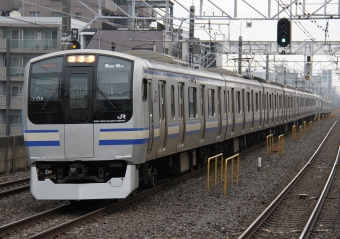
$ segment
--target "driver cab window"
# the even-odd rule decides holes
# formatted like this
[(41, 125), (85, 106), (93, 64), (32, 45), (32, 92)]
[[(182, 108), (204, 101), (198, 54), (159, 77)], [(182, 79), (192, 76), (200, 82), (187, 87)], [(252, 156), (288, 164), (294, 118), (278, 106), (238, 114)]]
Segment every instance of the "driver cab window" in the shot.
[(98, 69), (97, 94), (97, 99), (101, 99), (103, 100), (106, 98), (110, 100), (121, 99), (131, 99), (131, 82), (132, 63), (128, 61), (122, 59), (104, 56), (99, 56)]

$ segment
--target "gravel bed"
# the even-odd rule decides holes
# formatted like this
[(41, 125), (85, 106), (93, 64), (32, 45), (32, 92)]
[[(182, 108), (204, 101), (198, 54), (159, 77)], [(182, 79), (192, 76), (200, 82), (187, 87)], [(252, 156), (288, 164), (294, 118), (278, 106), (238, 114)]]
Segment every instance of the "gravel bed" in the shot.
[[(291, 134), (285, 135), (285, 153), (279, 157), (277, 152), (266, 158), (266, 148), (262, 147), (245, 155), (241, 156), (239, 183), (227, 188), (227, 195), (223, 195), (222, 185), (212, 189), (210, 193), (206, 192), (206, 174), (186, 181), (115, 212), (73, 229), (69, 232), (60, 236), (59, 238), (171, 238), (237, 238), (291, 180), (311, 156), (334, 122), (336, 118), (334, 117), (326, 120), (320, 127), (314, 126), (314, 131), (305, 133), (303, 141), (291, 141)], [(0, 226), (67, 203), (69, 201), (36, 201), (29, 192), (19, 194), (0, 199)], [(20, 178), (21, 173), (16, 173), (9, 176), (0, 176), (0, 182), (5, 182), (10, 177)], [(262, 169), (258, 173), (257, 161), (260, 156), (262, 160)], [(22, 172), (27, 175), (28, 177), (28, 172)], [(275, 142), (277, 146), (277, 137)]]
[(26, 170), (26, 171), (11, 173), (8, 174), (10, 175), (2, 174), (4, 175), (0, 175), (0, 184), (21, 179), (28, 178), (30, 177), (30, 170)]
[[(211, 191), (210, 193), (206, 192), (206, 175), (188, 180), (173, 187), (151, 196), (146, 199), (128, 206), (123, 209), (82, 225), (62, 235), (58, 238), (179, 238), (237, 238), (258, 216), (295, 176), (310, 158), (334, 122), (337, 117), (333, 117), (326, 120), (318, 128), (316, 123), (313, 132), (306, 132), (302, 141), (299, 141), (299, 134), (297, 130), (297, 139), (292, 141), (290, 133), (285, 136), (285, 145), (284, 154), (280, 156), (276, 153), (266, 158), (266, 148), (262, 147), (245, 155), (241, 156), (241, 162), (239, 183), (227, 188), (227, 195), (223, 195), (222, 185)], [(259, 173), (257, 164), (260, 156), (262, 160), (262, 167)], [(275, 142), (277, 146), (277, 137)]]

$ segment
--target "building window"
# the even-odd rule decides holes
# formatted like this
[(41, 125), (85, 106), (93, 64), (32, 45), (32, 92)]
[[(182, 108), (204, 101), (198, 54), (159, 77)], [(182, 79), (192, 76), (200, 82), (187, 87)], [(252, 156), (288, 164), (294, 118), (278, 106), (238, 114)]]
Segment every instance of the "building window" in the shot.
[(62, 17), (62, 13), (60, 12), (52, 12), (51, 15), (51, 17)]
[(22, 90), (23, 86), (11, 86), (11, 95), (14, 96), (21, 96), (22, 94)]
[(39, 12), (30, 12), (30, 16), (33, 17), (39, 17)]
[(15, 125), (21, 124), (21, 115), (10, 115), (10, 124), (17, 124)]
[(75, 13), (76, 18), (81, 18), (81, 13)]

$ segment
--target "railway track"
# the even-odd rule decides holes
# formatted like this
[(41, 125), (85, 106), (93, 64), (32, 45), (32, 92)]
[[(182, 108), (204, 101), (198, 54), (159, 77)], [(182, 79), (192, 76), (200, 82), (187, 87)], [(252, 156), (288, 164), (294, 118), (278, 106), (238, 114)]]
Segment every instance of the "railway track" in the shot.
[[(0, 184), (0, 198), (6, 197), (12, 195), (23, 192), (28, 191), (30, 187), (30, 178), (28, 177), (29, 178), (18, 179), (20, 180), (11, 181), (3, 183)], [(49, 173), (45, 175), (47, 176), (51, 176), (52, 174), (53, 173)]]
[(19, 180), (3, 183), (0, 184), (0, 198), (1, 198), (15, 194), (29, 190), (29, 186), (30, 178), (25, 178)]
[[(0, 237), (6, 238), (8, 236), (17, 235), (19, 233), (23, 233), (26, 235), (20, 235), (29, 238), (44, 238), (53, 237), (92, 219), (97, 218), (105, 214), (119, 209), (125, 206), (142, 199), (148, 196), (172, 186), (190, 178), (206, 172), (206, 167), (204, 167), (191, 173), (186, 174), (175, 179), (164, 183), (158, 186), (143, 191), (135, 195), (125, 199), (111, 203), (100, 208), (76, 217), (72, 215), (74, 218), (67, 220), (66, 223), (64, 219), (58, 220), (58, 214), (62, 216), (65, 214), (69, 214), (70, 210), (74, 208), (77, 203), (72, 203), (26, 218), (0, 227)], [(43, 222), (50, 219), (57, 221), (56, 226), (51, 228), (41, 230)], [(31, 234), (25, 234), (25, 230), (21, 229), (30, 224), (29, 230)], [(31, 235), (35, 231), (39, 233)], [(60, 224), (61, 220), (65, 223)]]
[(336, 121), (316, 151), (307, 163), (302, 169), (288, 185), (248, 228), (242, 233), (239, 239), (250, 238), (299, 238), (308, 238), (313, 230), (315, 222), (318, 217), (329, 187), (331, 183), (337, 163), (339, 142), (336, 132), (340, 130), (340, 125)]
[[(111, 203), (100, 208), (94, 209), (87, 213), (84, 213), (84, 211), (78, 212), (73, 207), (83, 207), (76, 204), (83, 202), (77, 202), (58, 207), (32, 216), (0, 227), (0, 237), (5, 238), (15, 236), (18, 234), (22, 237), (29, 238), (42, 238), (53, 237), (80, 225), (95, 218), (100, 217), (105, 214), (119, 209), (123, 207), (164, 189), (187, 179), (202, 174), (206, 174), (206, 166), (200, 169), (174, 180), (155, 187), (140, 193), (135, 196), (117, 202)], [(251, 151), (263, 146), (265, 142), (257, 145), (240, 153), (242, 155), (251, 152)], [(55, 227), (51, 227), (52, 223)]]
[[(31, 238), (46, 238), (55, 236), (95, 218), (97, 218), (105, 214), (119, 209), (123, 207), (146, 197), (160, 191), (193, 177), (206, 173), (206, 167), (202, 167), (194, 172), (187, 174), (165, 183), (147, 190), (141, 192), (136, 195), (130, 197), (113, 203), (105, 203), (109, 204), (93, 210), (87, 213), (79, 212), (73, 208), (77, 207), (79, 208), (88, 206), (80, 205), (82, 202), (70, 203), (23, 219), (0, 227), (0, 238), (6, 238), (19, 233), (20, 237)], [(264, 143), (261, 143), (240, 153), (241, 155), (245, 154), (264, 145)], [(47, 228), (48, 221), (55, 221), (55, 223), (50, 223), (56, 226)]]

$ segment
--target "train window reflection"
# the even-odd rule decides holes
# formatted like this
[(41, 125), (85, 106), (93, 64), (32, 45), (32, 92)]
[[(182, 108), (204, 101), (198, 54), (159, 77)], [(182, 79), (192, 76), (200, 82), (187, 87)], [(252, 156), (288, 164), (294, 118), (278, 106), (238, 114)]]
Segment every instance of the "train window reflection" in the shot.
[(97, 99), (105, 99), (104, 95), (108, 100), (115, 99), (131, 99), (131, 79), (132, 63), (128, 61), (112, 57), (100, 56), (98, 64), (98, 77), (97, 86), (103, 94), (97, 93)]

